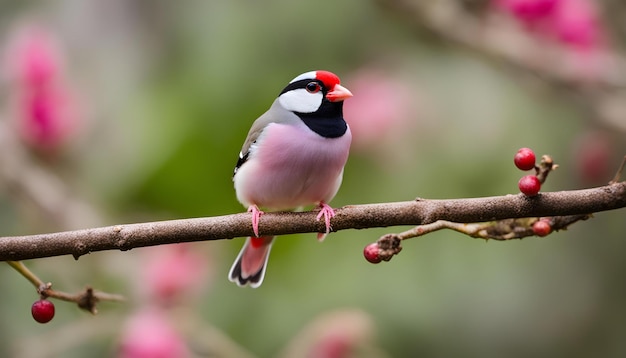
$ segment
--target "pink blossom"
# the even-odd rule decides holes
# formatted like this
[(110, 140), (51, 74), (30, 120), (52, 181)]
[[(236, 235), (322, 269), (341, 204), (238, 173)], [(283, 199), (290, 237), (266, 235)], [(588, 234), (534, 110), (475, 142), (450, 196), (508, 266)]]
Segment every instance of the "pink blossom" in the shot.
[(551, 24), (554, 38), (563, 46), (565, 57), (564, 68), (568, 68), (570, 73), (577, 78), (583, 80), (593, 80), (609, 76), (613, 66), (611, 53), (608, 43), (608, 35), (594, 2), (590, 0), (569, 0), (562, 3)]
[(179, 244), (162, 246), (146, 249), (147, 254), (141, 267), (142, 285), (148, 298), (157, 300), (163, 303), (169, 303), (198, 292), (201, 288), (206, 286), (208, 282), (208, 262), (206, 256), (194, 249), (193, 244)]
[(594, 49), (604, 44), (604, 29), (597, 9), (592, 1), (588, 0), (569, 0), (562, 2), (554, 16), (552, 24), (556, 38), (563, 43), (567, 44), (579, 49)]
[(352, 345), (353, 343), (347, 335), (337, 332), (332, 332), (321, 338), (314, 347), (312, 347), (309, 358), (345, 358), (350, 357), (353, 349)]
[(614, 155), (617, 151), (615, 147), (615, 140), (606, 132), (595, 130), (585, 132), (577, 138), (573, 145), (572, 156), (578, 178), (586, 185), (598, 185), (608, 182), (613, 174), (614, 166), (618, 162)]
[(525, 25), (531, 30), (536, 30), (536, 34), (556, 41), (568, 46), (573, 46), (577, 48), (595, 49), (604, 44), (605, 38), (605, 31), (597, 8), (592, 0), (494, 0), (493, 3), (496, 9), (510, 14), (516, 19)]
[(17, 110), (16, 116), (19, 133), (25, 143), (43, 153), (51, 154), (61, 147), (75, 131), (79, 116), (76, 104), (75, 97), (64, 88), (59, 86), (51, 86), (46, 88), (30, 90), (25, 89), (17, 92), (15, 98)]
[(380, 72), (374, 69), (364, 69), (351, 76), (346, 82), (354, 96), (344, 103), (344, 116), (351, 128), (353, 140), (353, 149), (358, 150), (366, 150), (387, 145), (390, 140), (396, 140), (400, 134), (410, 132), (416, 118), (415, 102), (417, 97), (408, 86), (385, 73)]
[(494, 5), (498, 8), (513, 15), (513, 16), (526, 25), (530, 27), (535, 26), (542, 21), (546, 20), (554, 14), (555, 10), (562, 1), (560, 0), (495, 0)]
[(126, 323), (122, 331), (120, 347), (118, 354), (118, 358), (180, 358), (189, 357), (190, 353), (184, 340), (174, 328), (165, 313), (159, 309), (155, 308), (145, 308), (132, 315)]
[(10, 79), (16, 82), (21, 86), (45, 86), (59, 77), (62, 67), (61, 52), (57, 43), (52, 34), (43, 28), (36, 26), (30, 25), (18, 28), (10, 35), (11, 39), (6, 56), (7, 65), (5, 71)]
[(80, 117), (79, 102), (76, 97), (65, 83), (62, 68), (61, 52), (53, 34), (41, 27), (31, 25), (19, 27), (12, 32), (5, 56), (6, 61), (3, 69), (9, 82), (9, 89), (14, 109), (15, 122), (20, 135), (25, 143), (42, 154), (53, 155), (61, 148), (76, 131)]
[(348, 308), (325, 313), (316, 318), (305, 327), (289, 343), (280, 356), (285, 357), (330, 358), (345, 358), (362, 356), (361, 352), (372, 352), (376, 346), (375, 337), (375, 326), (373, 320), (367, 313), (357, 309)]
[(525, 25), (530, 34), (553, 43), (555, 47), (562, 55), (559, 60), (559, 68), (576, 80), (593, 81), (608, 76), (613, 68), (613, 59), (608, 43), (608, 35), (596, 3), (592, 0), (493, 0), (496, 9), (510, 14), (515, 19)]

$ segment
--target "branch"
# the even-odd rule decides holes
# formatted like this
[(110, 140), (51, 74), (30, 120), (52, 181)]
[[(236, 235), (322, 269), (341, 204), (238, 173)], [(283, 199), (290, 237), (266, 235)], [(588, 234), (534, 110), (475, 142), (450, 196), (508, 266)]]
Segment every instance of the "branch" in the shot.
[(474, 14), (465, 10), (458, 1), (452, 0), (424, 1), (396, 0), (378, 0), (379, 4), (398, 15), (401, 20), (418, 29), (423, 29), (445, 41), (481, 55), (494, 62), (504, 64), (511, 68), (541, 79), (556, 90), (566, 93), (574, 94), (578, 103), (583, 105), (602, 121), (622, 131), (626, 129), (623, 119), (626, 112), (624, 101), (626, 97), (626, 54), (616, 49), (605, 55), (611, 59), (610, 65), (605, 65), (605, 70), (592, 80), (582, 75), (581, 71), (565, 64), (567, 56), (563, 49), (540, 40), (519, 30), (518, 26), (513, 26), (507, 21), (496, 16), (488, 16), (490, 12), (482, 10), (482, 14)]
[(95, 208), (77, 197), (58, 175), (40, 165), (29, 155), (16, 136), (14, 128), (9, 127), (6, 119), (0, 117), (0, 184), (4, 186), (7, 193), (17, 199), (26, 201), (35, 204), (36, 208), (48, 218), (50, 223), (54, 223), (61, 228), (74, 228), (83, 225), (97, 225), (101, 222), (100, 215)]
[[(417, 199), (413, 201), (347, 206), (337, 209), (332, 222), (333, 231), (404, 225), (423, 225), (442, 220), (463, 223), (473, 223), (515, 218), (582, 215), (626, 207), (626, 181), (595, 188), (579, 190), (541, 193), (533, 198), (521, 194), (492, 197), (440, 200)], [(108, 250), (129, 250), (133, 248), (194, 241), (227, 239), (252, 235), (251, 213), (240, 213), (222, 216), (120, 225), (106, 227), (27, 236), (0, 237), (0, 261), (21, 260), (64, 255), (72, 255), (77, 259), (81, 256), (92, 252)], [(261, 217), (259, 229), (261, 235), (279, 235), (325, 231), (324, 223), (316, 221), (316, 212), (295, 212), (266, 213)]]
[(96, 291), (92, 288), (88, 287), (82, 292), (75, 294), (70, 294), (62, 291), (52, 290), (52, 283), (45, 283), (31, 271), (20, 261), (8, 261), (7, 263), (33, 284), (42, 299), (50, 297), (70, 302), (74, 302), (81, 308), (93, 314), (97, 313), (96, 305), (100, 301), (116, 301), (120, 302), (125, 300), (124, 296)]

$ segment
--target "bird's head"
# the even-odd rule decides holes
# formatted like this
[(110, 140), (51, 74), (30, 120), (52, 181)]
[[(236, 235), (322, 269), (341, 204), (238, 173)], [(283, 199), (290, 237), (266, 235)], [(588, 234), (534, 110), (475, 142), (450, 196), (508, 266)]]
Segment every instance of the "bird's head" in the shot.
[(340, 80), (338, 76), (333, 73), (326, 71), (319, 70), (303, 73), (295, 78), (283, 89), (278, 98), (282, 107), (295, 113), (302, 114), (312, 114), (318, 112), (323, 113), (333, 109), (338, 109), (341, 114), (342, 101), (353, 96), (351, 92), (346, 88), (340, 85)]

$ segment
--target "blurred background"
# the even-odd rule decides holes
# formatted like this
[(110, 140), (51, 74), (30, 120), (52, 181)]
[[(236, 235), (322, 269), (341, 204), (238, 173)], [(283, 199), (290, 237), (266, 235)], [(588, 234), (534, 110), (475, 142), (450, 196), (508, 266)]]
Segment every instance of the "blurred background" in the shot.
[[(344, 105), (354, 138), (343, 184), (332, 206), (410, 200), (417, 197), (440, 199), (515, 194), (521, 173), (511, 161), (519, 147), (532, 147), (538, 155), (550, 154), (560, 166), (542, 187), (544, 191), (570, 190), (607, 184), (626, 152), (626, 65), (624, 51), (626, 6), (620, 0), (476, 0), (280, 1), (187, 1), (57, 0), (53, 1), (0, 1), (0, 236), (21, 235), (126, 223), (231, 214), (245, 210), (236, 199), (230, 175), (252, 120), (266, 110), (285, 84), (300, 73), (320, 68), (336, 72), (355, 96)], [(389, 262), (373, 265), (363, 259), (362, 248), (384, 234), (409, 229), (402, 227), (334, 232), (320, 245), (313, 234), (280, 237), (273, 250), (264, 284), (258, 289), (238, 288), (225, 277), (244, 239), (93, 253), (76, 260), (69, 256), (26, 261), (26, 265), (59, 291), (78, 292), (86, 286), (127, 296), (128, 303), (101, 303), (95, 317), (72, 304), (55, 300), (56, 317), (44, 326), (31, 319), (29, 308), (38, 297), (31, 284), (7, 266), (0, 268), (0, 357), (526, 357), (622, 357), (626, 354), (625, 211), (604, 212), (547, 237), (502, 242), (475, 240), (453, 232), (439, 232), (406, 242), (402, 253)]]

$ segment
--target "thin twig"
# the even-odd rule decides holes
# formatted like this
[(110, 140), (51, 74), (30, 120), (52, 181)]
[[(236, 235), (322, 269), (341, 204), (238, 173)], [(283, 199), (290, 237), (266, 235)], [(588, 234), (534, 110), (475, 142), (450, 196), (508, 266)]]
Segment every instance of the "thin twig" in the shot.
[(7, 261), (7, 263), (29, 281), (37, 288), (38, 288), (43, 285), (44, 285), (44, 282), (42, 281), (31, 271), (20, 261)]
[[(385, 261), (389, 261), (392, 257), (400, 253), (402, 249), (401, 242), (410, 238), (420, 237), (433, 232), (445, 229), (453, 230), (473, 238), (478, 238), (487, 240), (492, 239), (502, 241), (514, 239), (521, 239), (527, 237), (536, 235), (545, 236), (552, 232), (565, 229), (577, 222), (588, 219), (593, 215), (587, 214), (574, 215), (538, 218), (540, 217), (525, 218), (505, 219), (496, 221), (475, 223), (460, 223), (441, 220), (429, 224), (419, 225), (409, 230), (396, 234), (391, 233), (383, 235), (377, 240), (378, 254), (378, 259)], [(549, 227), (549, 231), (542, 233), (535, 233), (534, 224), (540, 221), (545, 221)]]
[(621, 177), (626, 164), (626, 157), (625, 155), (614, 177), (609, 183), (609, 184), (613, 184), (618, 183)]
[(15, 136), (15, 130), (9, 127), (4, 118), (0, 118), (0, 184), (7, 189), (6, 193), (13, 197), (33, 204), (47, 218), (46, 222), (53, 223), (59, 228), (63, 229), (97, 225), (101, 223), (100, 215), (94, 207), (77, 196), (69, 186), (55, 173), (40, 165), (30, 156)]
[(594, 113), (595, 117), (620, 130), (626, 130), (623, 119), (626, 112), (625, 100), (626, 96), (626, 78), (625, 74), (626, 54), (615, 48), (604, 54), (607, 60), (604, 69), (593, 78), (580, 74), (584, 72), (563, 64), (570, 55), (561, 46), (540, 40), (520, 30), (520, 26), (514, 26), (505, 18), (484, 11), (478, 14), (466, 11), (457, 1), (451, 0), (422, 1), (400, 0), (377, 0), (381, 5), (395, 13), (408, 24), (421, 30), (425, 30), (447, 42), (481, 55), (495, 63), (500, 63), (525, 75), (530, 74), (533, 79), (540, 79), (546, 84), (563, 93), (574, 95), (578, 103)]
[(124, 297), (120, 295), (94, 291), (91, 287), (87, 287), (85, 291), (74, 294), (71, 294), (61, 291), (54, 290), (51, 283), (45, 283), (24, 265), (24, 263), (20, 261), (7, 261), (8, 264), (34, 285), (39, 295), (44, 299), (49, 297), (61, 300), (75, 303), (81, 308), (95, 314), (97, 313), (96, 304), (101, 301), (114, 301), (118, 302), (125, 301)]

